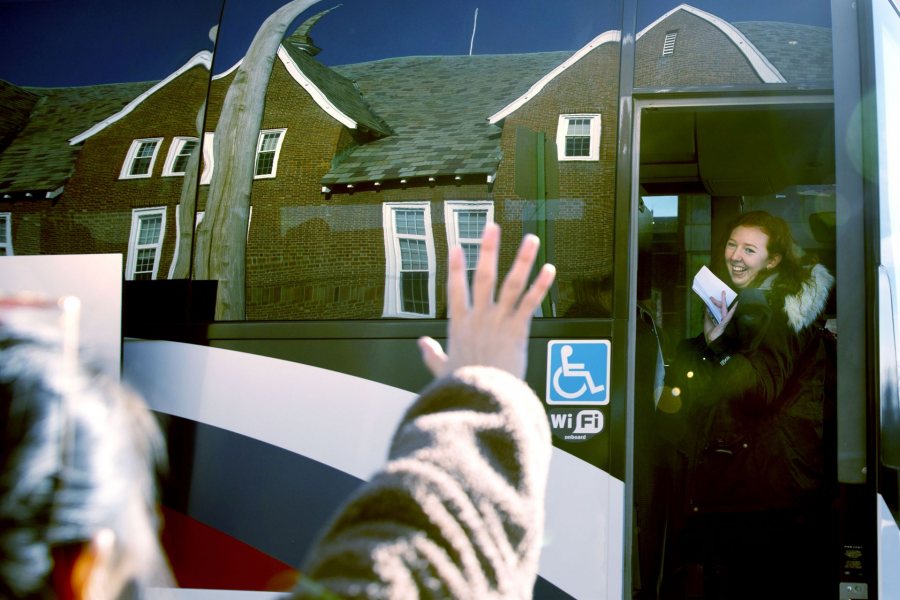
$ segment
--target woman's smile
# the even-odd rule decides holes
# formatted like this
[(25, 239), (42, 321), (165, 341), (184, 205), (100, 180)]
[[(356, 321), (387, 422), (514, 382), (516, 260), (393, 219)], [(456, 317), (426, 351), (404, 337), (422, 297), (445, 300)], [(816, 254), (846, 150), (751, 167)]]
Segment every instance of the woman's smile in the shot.
[(725, 259), (729, 269), (729, 274), (733, 284), (740, 289), (745, 288), (755, 281), (757, 276), (778, 262), (770, 256), (767, 249), (769, 236), (760, 229), (755, 227), (738, 226), (733, 230), (725, 248)]

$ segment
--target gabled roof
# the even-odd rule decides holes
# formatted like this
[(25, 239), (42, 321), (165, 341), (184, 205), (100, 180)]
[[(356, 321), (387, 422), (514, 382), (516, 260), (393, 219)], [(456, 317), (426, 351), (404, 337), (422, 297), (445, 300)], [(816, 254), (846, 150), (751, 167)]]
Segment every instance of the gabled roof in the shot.
[(393, 130), (393, 135), (356, 147), (337, 159), (322, 181), (326, 185), (443, 175), (493, 174), (500, 160), (500, 128), (487, 122), (487, 117), (524, 92), (535, 81), (571, 56), (571, 51), (510, 55), (401, 57), (338, 67), (334, 70), (355, 81), (369, 105)]
[(681, 4), (661, 16), (637, 34), (636, 38), (639, 42), (641, 37), (674, 14), (680, 11), (687, 12), (708, 22), (720, 30), (724, 35), (730, 39), (743, 54), (763, 83), (785, 83), (785, 78), (763, 53), (733, 24), (711, 13), (699, 9), (687, 4)]
[[(738, 47), (762, 81), (766, 83), (785, 83), (785, 79), (764, 53), (760, 51), (738, 27), (712, 14), (686, 4), (681, 4), (661, 16), (638, 33), (636, 37), (638, 41), (645, 34), (677, 12), (684, 11), (705, 20), (716, 27)], [(618, 43), (620, 39), (620, 31), (609, 31), (601, 34), (577, 51), (565, 62), (543, 76), (532, 85), (526, 93), (515, 99), (511, 103), (489, 117), (490, 123), (498, 123), (536, 96), (552, 81), (588, 54), (605, 43)]]
[(3, 109), (0, 113), (0, 152), (7, 146), (18, 133), (27, 123), (32, 109), (39, 99), (38, 95), (0, 79), (0, 105)]
[(618, 44), (621, 36), (620, 31), (608, 31), (599, 35), (573, 54), (564, 62), (546, 74), (530, 87), (526, 93), (520, 96), (501, 110), (489, 117), (489, 123), (498, 123), (520, 107), (536, 96), (553, 80), (596, 48), (610, 42)]
[(152, 95), (189, 70), (197, 66), (201, 66), (209, 70), (211, 65), (212, 57), (210, 51), (201, 51), (196, 54), (177, 70), (161, 81), (157, 82), (144, 92), (135, 98), (120, 110), (111, 115), (106, 116), (102, 121), (95, 123), (88, 129), (72, 137), (68, 142), (73, 145), (79, 144), (114, 123), (120, 120), (129, 114)]
[(391, 128), (376, 114), (370, 108), (352, 81), (320, 63), (306, 52), (291, 44), (281, 44), (278, 55), (290, 75), (305, 89), (321, 108), (344, 125), (352, 129), (365, 129), (380, 135), (390, 135)]
[(46, 197), (53, 197), (70, 177), (79, 148), (68, 143), (70, 138), (111, 114), (115, 113), (137, 96), (153, 86), (153, 82), (99, 85), (73, 88), (23, 88), (37, 98), (26, 124), (7, 148), (0, 153), (0, 193), (39, 192)]
[(733, 23), (777, 69), (787, 82), (799, 84), (814, 83), (830, 85), (833, 80), (832, 39), (832, 32), (830, 28), (790, 23), (753, 21)]

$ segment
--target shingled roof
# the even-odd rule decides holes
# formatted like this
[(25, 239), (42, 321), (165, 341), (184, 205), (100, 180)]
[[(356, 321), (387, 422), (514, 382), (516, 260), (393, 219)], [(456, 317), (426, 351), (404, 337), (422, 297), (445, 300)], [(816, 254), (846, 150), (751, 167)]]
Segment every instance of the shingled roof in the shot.
[(354, 83), (337, 72), (326, 67), (310, 56), (308, 52), (292, 44), (286, 43), (281, 46), (286, 50), (290, 58), (309, 80), (342, 112), (355, 121), (360, 129), (367, 130), (381, 136), (391, 134), (391, 129), (369, 106)]
[(369, 105), (393, 129), (393, 135), (356, 147), (337, 160), (323, 179), (323, 184), (327, 185), (444, 175), (494, 174), (500, 159), (500, 128), (487, 122), (488, 117), (526, 91), (532, 84), (570, 56), (571, 51), (509, 55), (403, 57), (335, 67), (335, 71), (355, 81)]
[(0, 152), (4, 149), (27, 123), (30, 113), (40, 97), (35, 94), (8, 82), (0, 80), (0, 105), (3, 109), (0, 113)]
[(734, 24), (767, 58), (779, 71), (790, 84), (826, 84), (830, 86), (833, 79), (832, 48), (832, 32), (830, 28), (790, 23), (765, 21), (734, 22)]
[(42, 195), (51, 194), (62, 187), (71, 175), (80, 146), (72, 146), (67, 142), (70, 138), (117, 111), (152, 86), (153, 82), (111, 84), (72, 88), (20, 88), (36, 97), (27, 122), (16, 137), (0, 155), (0, 193), (38, 192)]

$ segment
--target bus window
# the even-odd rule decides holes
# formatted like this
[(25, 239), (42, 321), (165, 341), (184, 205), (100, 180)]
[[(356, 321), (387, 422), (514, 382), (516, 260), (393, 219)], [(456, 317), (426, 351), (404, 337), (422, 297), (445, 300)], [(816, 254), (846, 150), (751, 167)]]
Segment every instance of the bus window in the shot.
[[(681, 368), (684, 340), (703, 339), (706, 305), (692, 288), (694, 275), (706, 265), (740, 292), (739, 283), (720, 270), (731, 221), (743, 214), (762, 210), (787, 222), (801, 260), (835, 273), (833, 111), (827, 100), (803, 103), (740, 100), (727, 106), (674, 101), (668, 106), (661, 99), (638, 105), (639, 168), (635, 184), (640, 195), (640, 205), (651, 213), (650, 234), (639, 233), (638, 296), (653, 312), (667, 368), (667, 385), (672, 371)], [(683, 394), (668, 404), (665, 391), (655, 414), (642, 411), (640, 403), (653, 400), (636, 396), (635, 455), (653, 455), (655, 459), (635, 466), (635, 526), (638, 531), (632, 560), (639, 565), (633, 587), (645, 590), (656, 581), (673, 597), (710, 592), (717, 580), (707, 577), (705, 591), (700, 573), (711, 566), (697, 546), (711, 522), (725, 528), (715, 515), (729, 508), (704, 505), (695, 487), (709, 442), (725, 444), (716, 458), (743, 451), (744, 446), (772, 436), (765, 429), (743, 428), (737, 450), (725, 432), (704, 437), (704, 428), (713, 417), (696, 408), (721, 390), (709, 381), (703, 398), (691, 397), (686, 386)], [(833, 476), (825, 461), (827, 439), (812, 439), (821, 488), (829, 487)], [(826, 370), (817, 362), (819, 426), (823, 426), (826, 401), (822, 386)], [(834, 303), (826, 293), (814, 317), (834, 317)], [(744, 507), (749, 522), (755, 522), (771, 512)], [(754, 495), (778, 495), (760, 478)], [(691, 384), (699, 389), (703, 375), (699, 368), (696, 377)], [(737, 270), (755, 269), (751, 258)], [(808, 545), (815, 546), (821, 538), (808, 537)], [(831, 529), (822, 527), (822, 536), (830, 535)], [(650, 244), (640, 239), (648, 234)]]

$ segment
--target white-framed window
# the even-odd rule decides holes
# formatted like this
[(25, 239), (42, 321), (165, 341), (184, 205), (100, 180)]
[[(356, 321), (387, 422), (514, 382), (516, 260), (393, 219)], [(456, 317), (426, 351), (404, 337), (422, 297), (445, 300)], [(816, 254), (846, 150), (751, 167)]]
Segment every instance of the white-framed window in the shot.
[(214, 132), (206, 132), (204, 135), (202, 151), (203, 157), (203, 165), (199, 183), (202, 185), (209, 185), (210, 183), (214, 168)]
[(199, 143), (197, 137), (188, 137), (178, 136), (173, 139), (163, 169), (163, 176), (184, 176), (190, 156)]
[(278, 129), (276, 130), (266, 130), (260, 131), (256, 152), (254, 178), (258, 179), (263, 178), (272, 178), (276, 177), (278, 158), (286, 129)]
[(669, 56), (674, 54), (676, 40), (678, 32), (677, 31), (670, 31), (666, 33), (664, 40), (662, 52), (662, 56)]
[(0, 215), (0, 256), (13, 256), (12, 226), (11, 226), (12, 216), (10, 212), (2, 212)]
[(454, 200), (444, 202), (444, 213), (448, 247), (461, 246), (464, 252), (467, 273), (470, 285), (480, 252), (482, 235), (486, 224), (494, 221), (494, 205), (492, 201), (466, 201)]
[(132, 213), (132, 220), (128, 251), (128, 258), (126, 266), (126, 280), (145, 280), (156, 279), (158, 270), (166, 223), (166, 207), (155, 207), (157, 208), (134, 209)]
[(557, 153), (559, 161), (594, 161), (599, 160), (599, 153), (601, 126), (601, 118), (599, 114), (573, 114), (559, 116), (557, 132)]
[(435, 279), (436, 263), (429, 202), (392, 202), (383, 204), (383, 213), (386, 265), (385, 295), (383, 316), (390, 317), (425, 318), (435, 316)]
[(145, 139), (137, 139), (133, 141), (127, 154), (120, 173), (120, 179), (141, 178), (147, 178), (151, 177), (158, 151), (163, 138), (147, 138)]

